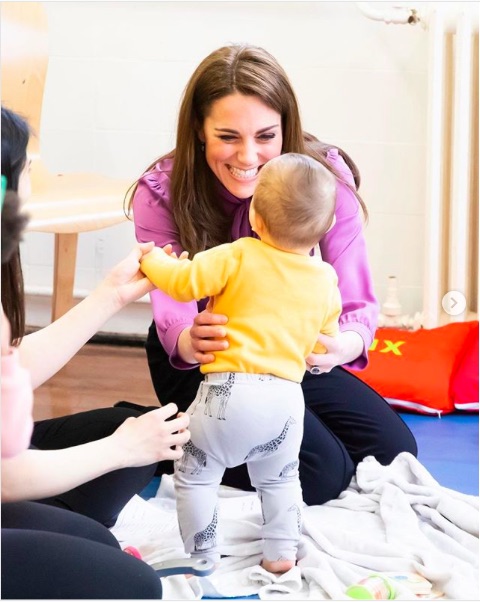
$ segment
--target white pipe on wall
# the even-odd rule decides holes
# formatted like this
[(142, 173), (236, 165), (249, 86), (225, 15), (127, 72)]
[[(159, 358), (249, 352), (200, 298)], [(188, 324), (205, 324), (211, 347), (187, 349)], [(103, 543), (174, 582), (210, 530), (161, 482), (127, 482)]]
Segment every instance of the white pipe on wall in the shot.
[[(411, 8), (396, 6), (385, 7), (383, 3), (376, 2), (376, 7), (372, 6), (370, 2), (357, 2), (356, 4), (360, 11), (367, 17), (373, 20), (383, 21), (388, 24), (415, 24), (420, 20), (415, 9)], [(379, 3), (384, 6), (382, 8), (378, 8)]]
[[(452, 173), (450, 203), (450, 218), (449, 222), (450, 234), (449, 263), (449, 289), (458, 291), (467, 296), (468, 292), (468, 253), (470, 237), (468, 218), (470, 211), (469, 205), (470, 197), (470, 176), (471, 162), (470, 158), (471, 136), (471, 90), (472, 48), (473, 44), (471, 22), (470, 17), (463, 12), (459, 15), (455, 43), (455, 72), (452, 147)], [(456, 321), (465, 319), (465, 313), (456, 317)]]
[(459, 2), (457, 1), (418, 3), (420, 8), (401, 6), (392, 2), (388, 7), (386, 2), (374, 1), (376, 2), (356, 2), (357, 8), (368, 18), (390, 24), (415, 24), (419, 23), (425, 28), (430, 27), (430, 16), (435, 7), (441, 6), (443, 11), (443, 31), (446, 33), (455, 33), (457, 25), (457, 15), (459, 10), (463, 10), (469, 16), (471, 25), (474, 32), (478, 32), (478, 13), (477, 2)]
[(444, 34), (444, 12), (441, 7), (436, 7), (429, 16), (428, 47), (428, 87), (427, 132), (425, 230), (424, 287), (423, 298), (424, 327), (430, 328), (438, 325), (439, 319), (441, 298), (443, 210), (443, 180), (442, 175), (444, 156), (444, 93), (445, 79), (444, 75), (445, 57)]

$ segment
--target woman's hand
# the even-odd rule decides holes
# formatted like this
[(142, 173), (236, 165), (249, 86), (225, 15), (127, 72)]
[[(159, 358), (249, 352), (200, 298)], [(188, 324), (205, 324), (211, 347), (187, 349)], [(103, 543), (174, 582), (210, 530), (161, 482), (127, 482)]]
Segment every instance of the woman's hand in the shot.
[(319, 333), (317, 341), (326, 348), (326, 353), (312, 353), (306, 359), (307, 370), (314, 374), (328, 373), (336, 366), (345, 364), (354, 360), (363, 352), (364, 343), (360, 335), (354, 331), (344, 331), (333, 337)]
[(134, 247), (127, 257), (115, 266), (109, 273), (99, 287), (100, 290), (108, 289), (113, 295), (113, 301), (120, 309), (130, 303), (139, 299), (155, 288), (144, 274), (140, 270), (140, 261), (142, 257), (151, 251), (155, 247), (153, 242), (138, 244)]
[[(183, 453), (182, 447), (190, 438), (190, 433), (188, 429), (189, 421), (189, 414), (179, 413), (176, 404), (170, 403), (160, 408), (148, 412), (136, 418), (129, 418), (110, 436), (118, 449), (119, 457), (123, 459), (122, 466), (131, 467), (148, 465), (159, 461), (168, 459), (175, 460), (179, 459)], [(176, 414), (178, 414), (173, 420), (166, 420)]]
[(227, 349), (229, 345), (226, 339), (227, 331), (223, 326), (229, 319), (224, 315), (211, 313), (208, 308), (197, 315), (192, 326), (183, 330), (179, 337), (177, 349), (180, 356), (185, 362), (193, 364), (205, 364), (213, 362), (215, 358), (214, 352)]

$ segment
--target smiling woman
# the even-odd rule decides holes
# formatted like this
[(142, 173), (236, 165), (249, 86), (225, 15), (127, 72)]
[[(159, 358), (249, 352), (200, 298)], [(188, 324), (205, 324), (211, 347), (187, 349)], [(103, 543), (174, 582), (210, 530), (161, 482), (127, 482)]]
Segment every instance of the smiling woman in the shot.
[[(296, 97), (285, 71), (267, 50), (249, 45), (234, 44), (217, 49), (200, 62), (187, 84), (180, 106), (175, 150), (154, 162), (139, 180), (131, 198), (137, 241), (154, 241), (157, 246), (171, 244), (177, 255), (185, 249), (193, 258), (198, 252), (246, 237), (255, 237), (248, 219), (252, 196), (262, 167), (277, 156), (288, 153), (307, 155), (319, 162), (335, 177), (335, 224), (319, 242), (322, 258), (336, 269), (343, 304), (339, 333), (335, 336), (318, 335), (326, 353), (311, 353), (306, 359), (306, 366), (316, 366), (318, 375), (305, 372), (302, 384), (306, 407), (299, 471), (306, 504), (319, 504), (336, 497), (348, 486), (357, 464), (368, 454), (387, 464), (401, 451), (416, 453), (416, 443), (406, 425), (378, 394), (341, 366), (361, 368), (367, 364), (367, 352), (374, 336), (378, 310), (371, 277), (363, 232), (365, 207), (356, 190), (359, 183), (358, 170), (346, 154), (303, 131)], [(186, 303), (176, 302), (158, 289), (151, 292), (154, 321), (150, 328), (146, 345), (149, 367), (156, 394), (163, 404), (173, 399), (184, 410), (193, 400), (202, 378), (198, 365), (214, 362), (215, 353), (229, 348), (228, 316), (206, 312), (208, 299)], [(250, 488), (246, 465), (226, 470), (223, 483), (242, 488)], [(282, 303), (277, 298), (269, 300), (269, 311), (274, 312)]]
[(282, 147), (282, 134), (280, 116), (276, 111), (268, 107), (256, 97), (235, 93), (214, 102), (199, 132), (199, 138), (205, 145), (205, 156), (207, 164), (220, 182), (237, 198), (248, 198), (253, 195), (259, 170), (269, 160), (280, 155)]

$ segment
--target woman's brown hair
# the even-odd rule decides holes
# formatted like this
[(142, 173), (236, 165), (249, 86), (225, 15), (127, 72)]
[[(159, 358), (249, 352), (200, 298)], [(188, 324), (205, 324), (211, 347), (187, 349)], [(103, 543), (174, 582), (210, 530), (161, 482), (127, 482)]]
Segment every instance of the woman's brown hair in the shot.
[(20, 258), (19, 245), (24, 228), (28, 219), (25, 214), (20, 213), (20, 201), (15, 191), (7, 190), (2, 210), (1, 227), (1, 288), (2, 306), (6, 315), (10, 322), (12, 342), (16, 343), (20, 342), (25, 330), (24, 291), (24, 282)]
[[(302, 131), (297, 99), (285, 72), (272, 55), (262, 48), (250, 45), (234, 44), (217, 49), (204, 59), (195, 70), (185, 89), (179, 112), (175, 150), (157, 160), (147, 168), (146, 173), (160, 160), (169, 157), (175, 158), (171, 179), (171, 195), (173, 215), (179, 230), (180, 242), (183, 249), (189, 251), (191, 257), (198, 252), (230, 241), (230, 219), (224, 213), (217, 201), (218, 196), (215, 192), (215, 178), (206, 161), (199, 137), (199, 132), (214, 102), (229, 95), (237, 93), (258, 98), (281, 116), (283, 142), (282, 153), (291, 152), (310, 155), (341, 179), (325, 158), (330, 146), (320, 142), (313, 136)], [(359, 184), (358, 170), (352, 160), (339, 149), (339, 151), (353, 170), (357, 189)], [(365, 213), (367, 209), (355, 189), (354, 191)], [(135, 187), (130, 195), (129, 212), (132, 206)]]

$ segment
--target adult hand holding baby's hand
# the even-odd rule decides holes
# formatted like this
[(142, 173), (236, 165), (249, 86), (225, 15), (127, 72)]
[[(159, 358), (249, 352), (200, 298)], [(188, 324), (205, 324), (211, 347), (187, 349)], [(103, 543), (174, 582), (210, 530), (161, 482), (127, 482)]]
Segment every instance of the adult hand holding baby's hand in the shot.
[(112, 269), (99, 286), (97, 290), (101, 292), (105, 298), (105, 302), (109, 297), (115, 305), (117, 311), (126, 305), (142, 297), (155, 288), (140, 270), (140, 263), (143, 257), (150, 253), (154, 247), (154, 242), (149, 242), (136, 245), (127, 256)]

